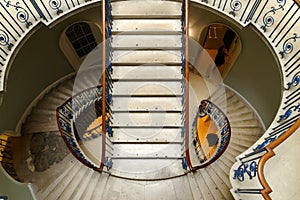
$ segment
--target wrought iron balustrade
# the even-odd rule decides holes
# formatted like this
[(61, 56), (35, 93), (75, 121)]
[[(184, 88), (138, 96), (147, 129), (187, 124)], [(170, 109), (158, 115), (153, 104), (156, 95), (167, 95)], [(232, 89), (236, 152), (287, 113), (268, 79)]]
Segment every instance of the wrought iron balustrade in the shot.
[[(101, 117), (101, 113), (102, 90), (102, 86), (96, 86), (98, 87), (93, 87), (80, 92), (66, 101), (64, 104), (57, 108), (57, 121), (60, 132), (66, 144), (73, 155), (81, 162), (85, 165), (97, 171), (102, 171), (99, 166), (86, 155), (80, 145), (83, 140), (89, 140), (93, 138), (102, 137), (102, 141), (104, 136), (99, 128), (103, 125), (102, 124), (98, 125), (92, 129), (88, 129), (88, 125), (94, 121)], [(82, 122), (83, 117), (80, 115), (84, 115), (86, 117), (87, 112), (91, 113), (91, 116), (89, 120)], [(104, 145), (112, 147), (109, 141)], [(108, 160), (110, 158), (104, 158)]]
[[(226, 149), (229, 144), (231, 135), (231, 129), (229, 121), (225, 114), (218, 107), (208, 100), (203, 100), (200, 105), (198, 113), (193, 123), (193, 128), (192, 132), (194, 140), (193, 139), (193, 144), (195, 148), (196, 154), (198, 156), (200, 164), (196, 166), (193, 166), (194, 171), (195, 170), (206, 167), (218, 159), (223, 153)], [(199, 133), (199, 124), (198, 120), (205, 117), (209, 117), (211, 123), (215, 125), (217, 130), (216, 133)], [(208, 156), (208, 152), (205, 152), (202, 145), (204, 141), (200, 141), (199, 134), (206, 134), (208, 143), (210, 147), (216, 147), (212, 155)]]

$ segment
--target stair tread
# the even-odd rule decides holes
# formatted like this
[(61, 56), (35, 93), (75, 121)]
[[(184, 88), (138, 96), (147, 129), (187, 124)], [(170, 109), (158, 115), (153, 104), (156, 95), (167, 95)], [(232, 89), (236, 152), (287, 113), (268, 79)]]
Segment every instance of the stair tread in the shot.
[(112, 2), (113, 9), (112, 10), (112, 15), (114, 16), (122, 14), (123, 15), (180, 15), (181, 13), (181, 3), (179, 2), (165, 1), (157, 1), (149, 0), (147, 1), (140, 1)]
[(169, 141), (174, 142), (178, 142), (182, 140), (181, 135), (181, 129), (140, 129), (128, 128), (124, 128), (118, 129), (120, 128), (115, 128), (113, 129), (114, 133), (114, 137), (110, 138), (113, 142), (132, 141), (142, 142), (146, 141), (153, 142), (164, 142)]
[(184, 174), (185, 172), (182, 167), (181, 158), (163, 159), (150, 158), (146, 159), (133, 159), (127, 158), (129, 159), (113, 159), (114, 166), (111, 170), (111, 173), (118, 176), (123, 177), (131, 178), (137, 180), (155, 180), (159, 179), (168, 178)]
[(137, 18), (133, 19), (115, 19), (114, 22), (112, 29), (112, 32), (119, 31), (136, 31), (134, 32), (143, 31), (153, 31), (157, 32), (164, 31), (181, 31), (181, 20), (179, 19), (140, 19)]
[(113, 57), (112, 61), (113, 65), (118, 64), (130, 64), (134, 63), (139, 64), (142, 66), (145, 64), (151, 64), (155, 63), (163, 65), (164, 63), (173, 64), (181, 64), (181, 54), (180, 50), (116, 50), (114, 51), (113, 52)]
[(81, 182), (83, 178), (84, 178), (86, 173), (86, 172), (90, 169), (85, 166), (83, 164), (81, 168), (78, 172), (69, 183), (65, 189), (64, 189), (60, 195), (59, 194), (58, 200), (62, 200), (71, 199), (69, 198), (73, 195), (72, 194), (76, 193), (77, 188), (79, 188), (78, 186)]
[(109, 179), (109, 175), (104, 173), (102, 173), (98, 178), (97, 182), (94, 188), (93, 194), (92, 195), (91, 200), (97, 200), (102, 199), (103, 194), (106, 188), (106, 185)]
[(114, 146), (114, 150), (112, 158), (114, 159), (117, 158), (138, 158), (136, 159), (145, 158), (175, 158), (181, 158), (182, 153), (181, 146), (183, 145), (179, 144), (168, 143), (166, 144), (155, 144), (151, 143), (139, 144), (130, 144), (127, 143), (123, 144), (115, 144)]
[(113, 35), (113, 39), (112, 46), (114, 48), (131, 48), (135, 49), (146, 48), (148, 49), (155, 48), (159, 49), (164, 48), (181, 48), (182, 44), (181, 39), (181, 35), (166, 35), (162, 34), (156, 35), (135, 35), (120, 34), (116, 35)]
[(73, 194), (72, 193), (69, 199), (71, 200), (74, 199), (80, 199), (82, 195), (86, 192), (88, 187), (90, 187), (91, 180), (94, 173), (95, 172), (91, 169), (88, 169), (88, 173), (87, 174), (85, 173), (83, 178), (80, 182), (80, 185), (77, 186), (77, 188)]
[(165, 66), (147, 67), (140, 66), (132, 67), (125, 66), (123, 67), (114, 67), (113, 70), (112, 79), (124, 80), (148, 80), (146, 81), (153, 80), (161, 81), (164, 80), (181, 80), (182, 78), (181, 70), (177, 67), (163, 67)]
[(209, 187), (204, 180), (204, 177), (202, 175), (201, 170), (198, 170), (195, 174), (195, 176), (198, 186), (200, 189), (202, 195), (205, 200), (214, 200), (214, 199), (209, 189)]
[(178, 82), (163, 81), (159, 82), (154, 81), (142, 82), (130, 81), (126, 81), (128, 82), (115, 82), (112, 94), (115, 95), (125, 94), (126, 95), (154, 95), (152, 94), (159, 95), (178, 95), (182, 94), (181, 84), (178, 80)]
[(190, 188), (192, 192), (193, 196), (193, 199), (205, 200), (204, 199), (202, 195), (199, 187), (196, 181), (196, 177), (192, 174), (190, 173), (188, 174), (187, 174), (189, 182)]
[(78, 173), (82, 165), (78, 163), (77, 163), (74, 168), (71, 169), (63, 179), (59, 182), (47, 196), (46, 199), (58, 199), (59, 196), (68, 185), (71, 181), (74, 176)]
[(113, 126), (131, 126), (148, 127), (155, 126), (153, 127), (166, 126), (181, 126), (182, 124), (181, 117), (181, 113), (114, 113), (113, 118), (114, 116), (113, 122)]
[[(89, 179), (88, 177), (89, 182), (86, 186), (82, 194), (77, 199), (86, 199), (90, 200), (93, 194), (94, 190), (99, 178), (102, 175), (99, 172), (93, 171), (92, 175)], [(76, 199), (77, 198), (74, 198), (72, 199)]]
[[(214, 199), (222, 200), (230, 200), (226, 198), (225, 198), (219, 188), (222, 187), (222, 183), (219, 182), (217, 183), (216, 184), (216, 180), (219, 180), (217, 176), (213, 176), (213, 174), (212, 173), (208, 173), (208, 171), (206, 168), (202, 170), (201, 169), (201, 173), (207, 185), (208, 185), (212, 195), (213, 195)], [(228, 188), (224, 187), (226, 188), (221, 188), (227, 190), (228, 190)]]
[(114, 111), (120, 111), (125, 110), (132, 111), (145, 110), (145, 111), (149, 110), (153, 110), (153, 111), (157, 110), (162, 111), (166, 111), (171, 110), (178, 111), (182, 110), (181, 99), (180, 97), (166, 97), (162, 98), (144, 97), (117, 97), (113, 99), (113, 104), (110, 108)]

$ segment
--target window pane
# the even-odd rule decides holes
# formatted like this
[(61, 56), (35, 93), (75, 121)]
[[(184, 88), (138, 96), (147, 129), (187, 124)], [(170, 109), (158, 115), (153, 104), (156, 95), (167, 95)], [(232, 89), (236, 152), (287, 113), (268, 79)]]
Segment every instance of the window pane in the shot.
[(96, 41), (89, 24), (87, 23), (81, 22), (71, 26), (67, 29), (65, 33), (72, 45), (76, 52), (78, 56), (78, 57), (82, 57), (89, 53), (92, 49), (96, 47), (97, 45)]

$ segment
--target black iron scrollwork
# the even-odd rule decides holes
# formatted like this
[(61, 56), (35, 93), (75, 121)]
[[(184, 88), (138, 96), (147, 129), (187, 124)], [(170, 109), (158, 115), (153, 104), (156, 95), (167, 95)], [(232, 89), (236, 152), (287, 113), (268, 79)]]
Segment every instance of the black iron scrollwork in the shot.
[(242, 2), (238, 0), (231, 0), (230, 5), (231, 11), (228, 13), (230, 14), (234, 16), (234, 17), (236, 16), (236, 12), (240, 10), (241, 10), (242, 6)]
[(4, 3), (5, 1), (7, 7), (14, 7), (17, 12), (16, 17), (18, 21), (25, 24), (28, 29), (32, 24), (33, 23), (29, 21), (29, 14), (27, 10), (20, 6), (20, 2), (16, 2), (15, 4), (12, 4), (11, 1), (8, 1), (4, 0)]
[(237, 179), (241, 182), (243, 182), (245, 179), (245, 174), (247, 174), (249, 176), (250, 180), (254, 177), (256, 177), (257, 173), (257, 165), (256, 161), (252, 161), (250, 164), (250, 165), (247, 163), (243, 163), (239, 166), (237, 170), (234, 170), (234, 175), (233, 179)]
[(284, 7), (286, 3), (286, 0), (277, 0), (278, 4), (279, 4), (277, 8), (276, 8), (272, 6), (270, 10), (266, 13), (265, 14), (263, 18), (263, 25), (260, 27), (262, 28), (265, 33), (267, 28), (267, 27), (271, 27), (274, 23), (275, 19), (274, 21), (273, 15), (272, 17), (271, 14), (275, 15), (278, 10), (284, 10)]
[(292, 79), (288, 84), (287, 82), (287, 88), (285, 88), (285, 90), (289, 90), (291, 87), (295, 87), (300, 84), (300, 72), (299, 72), (295, 74)]
[(292, 42), (296, 42), (298, 38), (300, 38), (296, 33), (293, 33), (293, 36), (287, 39), (284, 43), (282, 49), (283, 50), (278, 53), (281, 55), (281, 59), (282, 57), (283, 59), (286, 54), (290, 54), (293, 50), (294, 48), (294, 44), (293, 46)]
[(279, 120), (277, 121), (278, 123), (283, 121), (289, 118), (293, 113), (294, 112), (298, 110), (299, 113), (300, 111), (300, 102), (298, 105), (290, 107), (285, 113), (279, 116)]
[(63, 11), (61, 8), (62, 4), (60, 0), (50, 0), (49, 3), (50, 6), (54, 11), (55, 9), (58, 16), (60, 14), (64, 12)]
[(0, 45), (5, 46), (7, 47), (9, 51), (12, 49), (13, 45), (14, 44), (10, 43), (10, 40), (8, 35), (5, 31), (0, 29)]

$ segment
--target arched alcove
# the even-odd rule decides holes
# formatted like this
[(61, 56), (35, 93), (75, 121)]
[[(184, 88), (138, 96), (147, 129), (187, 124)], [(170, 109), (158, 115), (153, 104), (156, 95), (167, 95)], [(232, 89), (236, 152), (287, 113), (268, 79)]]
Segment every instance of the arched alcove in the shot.
[(208, 53), (215, 62), (220, 73), (223, 78), (227, 75), (233, 64), (239, 55), (242, 48), (242, 44), (240, 39), (237, 33), (230, 27), (226, 25), (219, 23), (212, 23), (202, 29), (200, 35), (199, 40), (198, 40), (200, 44)]
[(81, 21), (72, 24), (68, 26), (62, 34), (59, 41), (59, 45), (61, 50), (70, 63), (77, 72), (82, 62), (85, 58), (87, 54), (91, 52), (101, 41), (102, 34), (100, 28), (97, 24), (85, 21)]

